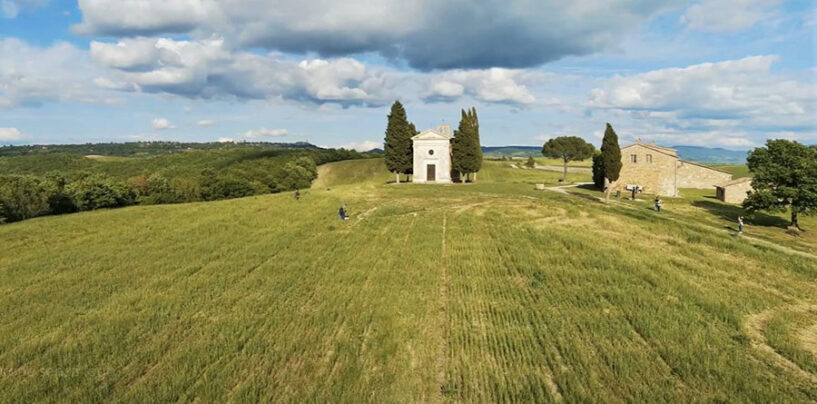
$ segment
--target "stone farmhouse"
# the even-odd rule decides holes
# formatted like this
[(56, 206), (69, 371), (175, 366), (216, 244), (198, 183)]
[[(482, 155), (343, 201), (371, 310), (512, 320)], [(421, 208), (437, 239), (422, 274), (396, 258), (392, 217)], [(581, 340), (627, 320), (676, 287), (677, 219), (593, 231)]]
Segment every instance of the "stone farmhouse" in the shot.
[(743, 177), (716, 185), (716, 198), (726, 203), (741, 204), (747, 197), (748, 191), (752, 190), (751, 181), (751, 177)]
[(434, 129), (427, 129), (412, 138), (413, 146), (413, 182), (418, 183), (451, 183), (452, 155), (451, 143), (452, 133), (449, 125), (441, 125)]
[(680, 159), (675, 149), (657, 146), (653, 143), (645, 143), (639, 140), (637, 142), (621, 149), (622, 161), (622, 167), (619, 178), (614, 187), (620, 189), (640, 186), (645, 193), (667, 196), (680, 196), (679, 189), (683, 188), (710, 189), (716, 184), (720, 184), (732, 180), (732, 174)]

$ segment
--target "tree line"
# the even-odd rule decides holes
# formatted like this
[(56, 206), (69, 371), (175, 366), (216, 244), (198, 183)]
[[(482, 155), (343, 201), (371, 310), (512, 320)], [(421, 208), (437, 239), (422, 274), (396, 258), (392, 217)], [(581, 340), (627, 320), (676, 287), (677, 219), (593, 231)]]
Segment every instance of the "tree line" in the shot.
[[(0, 223), (19, 221), (39, 216), (143, 204), (164, 204), (225, 199), (279, 192), (309, 187), (317, 175), (317, 165), (333, 161), (368, 157), (353, 151), (330, 149), (308, 150), (269, 150), (260, 152), (251, 148), (247, 149), (198, 151), (168, 156), (126, 159), (122, 161), (96, 162), (83, 157), (57, 154), (0, 158), (0, 166), (6, 174), (0, 175)], [(53, 161), (63, 164), (61, 169), (54, 169)]]
[[(402, 173), (405, 177), (407, 183), (413, 173), (413, 143), (411, 138), (419, 133), (414, 124), (408, 120), (406, 110), (399, 101), (395, 101), (388, 116), (384, 142), (385, 163), (388, 170), (395, 174), (395, 179), (398, 184)], [(461, 110), (461, 120), (451, 139), (452, 170), (461, 181), (476, 181), (478, 173), (482, 165), (483, 156), (480, 142), (479, 125), (476, 109), (472, 107), (468, 110)]]

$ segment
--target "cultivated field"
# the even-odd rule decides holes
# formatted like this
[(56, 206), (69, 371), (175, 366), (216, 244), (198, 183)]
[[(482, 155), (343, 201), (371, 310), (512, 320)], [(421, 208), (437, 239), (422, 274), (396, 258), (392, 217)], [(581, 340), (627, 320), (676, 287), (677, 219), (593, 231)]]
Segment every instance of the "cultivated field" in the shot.
[[(817, 399), (817, 219), (805, 217), (801, 225), (808, 231), (798, 238), (786, 235), (773, 215), (740, 237), (730, 230), (737, 209), (700, 193), (686, 192), (687, 199), (665, 200), (666, 212), (654, 213), (648, 203), (620, 200), (601, 205), (598, 191), (581, 188), (534, 192), (531, 182), (556, 183), (560, 172), (514, 169), (505, 162), (487, 162), (476, 184), (447, 186), (385, 185), (394, 178), (372, 160), (333, 163), (319, 168), (319, 181), (296, 202), (289, 193), (205, 203), (135, 207), (39, 218), (0, 227), (0, 402), (71, 401), (222, 401), (331, 402), (549, 401), (588, 402), (661, 401), (804, 402)], [(352, 219), (339, 222), (335, 211), (347, 203)], [(590, 180), (574, 172), (569, 181)]]

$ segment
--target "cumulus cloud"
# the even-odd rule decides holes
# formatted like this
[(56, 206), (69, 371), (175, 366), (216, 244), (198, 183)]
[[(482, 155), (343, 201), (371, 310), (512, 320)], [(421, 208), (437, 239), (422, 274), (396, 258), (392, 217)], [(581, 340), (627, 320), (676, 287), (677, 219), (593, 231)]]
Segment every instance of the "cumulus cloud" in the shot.
[(217, 141), (221, 143), (233, 143), (236, 141), (232, 138), (228, 137), (219, 137)]
[(173, 129), (175, 128), (168, 119), (164, 118), (154, 118), (152, 122), (152, 128), (158, 130)]
[(433, 75), (429, 81), (429, 88), (424, 98), (428, 101), (453, 101), (467, 94), (480, 101), (488, 102), (526, 104), (534, 102), (535, 98), (523, 83), (532, 79), (537, 74), (518, 69), (491, 68), (484, 70), (454, 70)]
[(742, 148), (754, 146), (775, 132), (802, 133), (813, 133), (817, 127), (817, 89), (811, 84), (772, 70), (772, 65), (780, 59), (772, 54), (714, 63), (706, 63), (680, 68), (668, 68), (627, 76), (616, 76), (607, 80), (604, 85), (589, 92), (589, 110), (602, 111), (613, 119), (631, 119), (629, 134), (634, 138), (640, 137), (666, 143), (718, 146)]
[(333, 102), (343, 105), (382, 105), (393, 97), (387, 92), (391, 86), (381, 72), (373, 71), (357, 60), (346, 58), (330, 60), (314, 59), (298, 62), (282, 59), (273, 55), (260, 55), (248, 52), (235, 52), (226, 48), (223, 39), (217, 38), (195, 41), (179, 41), (161, 38), (138, 38), (122, 40), (112, 43), (92, 42), (90, 51), (93, 59), (98, 65), (111, 71), (110, 83), (102, 83), (107, 88), (137, 89), (144, 92), (173, 94), (190, 98), (211, 98), (224, 97), (240, 99), (268, 99), (277, 98), (317, 104)]
[(594, 89), (590, 92), (590, 107), (613, 108), (662, 114), (661, 118), (671, 117), (702, 120), (748, 119), (757, 124), (770, 124), (802, 126), (812, 124), (817, 113), (817, 90), (813, 85), (771, 72), (771, 65), (780, 59), (772, 54), (716, 63), (705, 63), (682, 68), (667, 68), (629, 76), (616, 76), (608, 81), (603, 87)]
[(70, 101), (74, 102), (111, 104), (122, 102), (121, 98), (112, 96), (93, 84), (93, 79), (103, 73), (90, 60), (87, 53), (65, 42), (58, 42), (49, 47), (36, 47), (14, 38), (0, 39), (0, 108), (10, 108), (24, 106), (38, 106), (45, 102), (61, 102)]
[(105, 0), (79, 0), (79, 7), (83, 15), (83, 21), (74, 27), (75, 32), (100, 36), (156, 36), (168, 33), (189, 33), (200, 39), (223, 34), (234, 47), (253, 48), (258, 47), (292, 53), (316, 52), (324, 57), (376, 52), (386, 57), (405, 60), (413, 67), (425, 70), (455, 68), (518, 67), (534, 66), (570, 55), (584, 55), (601, 50), (612, 44), (626, 32), (664, 10), (684, 4), (679, 0), (611, 0), (604, 2), (580, 2), (513, 0), (470, 3), (466, 5), (456, 0), (423, 1), (391, 0), (378, 1), (352, 0), (342, 2), (321, 0), (277, 0), (272, 5), (266, 0), (127, 0), (112, 2)]
[(747, 29), (764, 20), (768, 20), (770, 16), (774, 14), (773, 10), (782, 0), (703, 0), (692, 5), (685, 11), (681, 18), (681, 22), (686, 24), (687, 28), (700, 31), (723, 32), (735, 32)]
[(250, 139), (273, 138), (286, 136), (289, 132), (285, 129), (272, 129), (263, 128), (256, 130), (250, 130), (244, 133), (243, 137)]
[(205, 119), (207, 120), (201, 120), (197, 122), (196, 123), (197, 126), (204, 127), (213, 126), (215, 125), (215, 121)]
[(0, 127), (0, 141), (16, 141), (23, 140), (25, 137), (19, 129), (12, 127)]

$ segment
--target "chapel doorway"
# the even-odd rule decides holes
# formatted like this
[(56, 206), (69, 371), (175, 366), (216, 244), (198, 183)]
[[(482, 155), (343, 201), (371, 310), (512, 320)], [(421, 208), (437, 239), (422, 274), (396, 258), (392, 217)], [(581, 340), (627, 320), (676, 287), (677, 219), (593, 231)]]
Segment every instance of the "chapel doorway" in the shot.
[(427, 167), (427, 173), (426, 180), (429, 182), (435, 182), (436, 180), (436, 165), (434, 164), (428, 164)]

